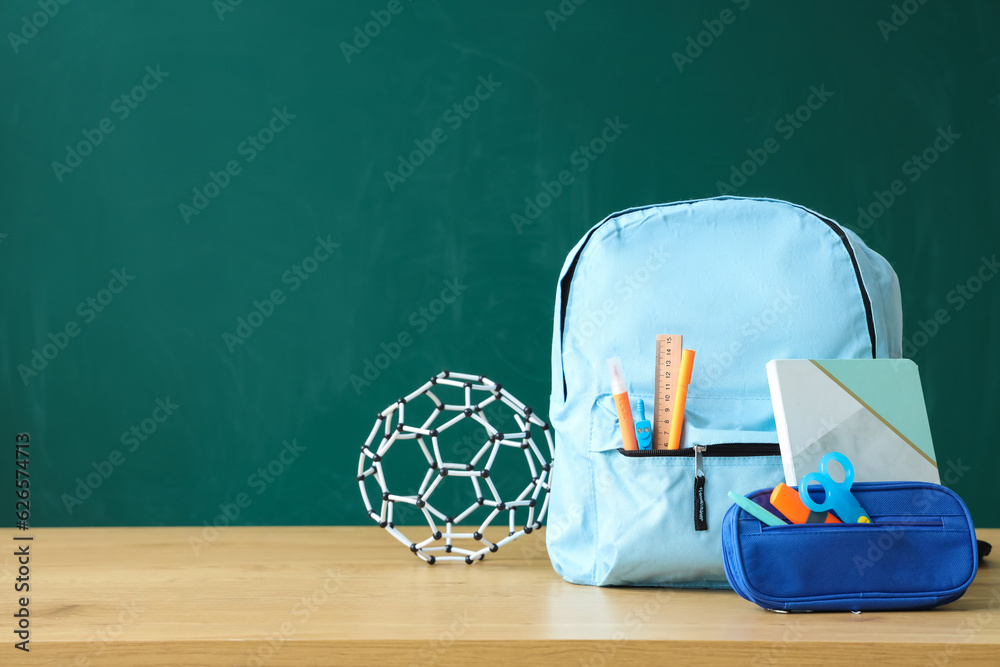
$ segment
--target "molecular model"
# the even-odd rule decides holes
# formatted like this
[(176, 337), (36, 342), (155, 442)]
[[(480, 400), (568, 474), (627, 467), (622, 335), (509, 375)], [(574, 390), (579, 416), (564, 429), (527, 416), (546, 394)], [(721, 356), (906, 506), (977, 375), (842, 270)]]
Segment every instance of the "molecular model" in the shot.
[[(381, 411), (360, 453), (357, 478), (368, 515), (416, 555), (430, 564), (443, 560), (473, 563), (517, 538), (540, 527), (547, 510), (553, 446), (550, 427), (500, 385), (482, 376), (442, 371), (418, 389)], [(408, 495), (397, 494), (387, 486), (385, 468), (388, 454), (401, 448), (418, 448), (428, 466), (417, 489)], [(400, 503), (420, 509), (430, 529), (430, 536), (422, 541), (409, 540), (393, 522), (394, 507), (411, 510)], [(466, 437), (466, 462), (447, 461), (442, 456), (442, 448), (450, 452), (448, 437), (463, 420), (475, 420), (462, 426), (476, 429), (476, 435)], [(443, 497), (440, 503), (431, 496), (444, 485), (466, 484), (471, 504), (455, 514), (442, 511), (453, 497), (467, 495), (463, 489), (451, 487), (451, 495)], [(525, 471), (516, 484), (520, 491), (516, 497), (501, 497), (491, 471), (508, 480), (519, 469)], [(484, 536), (492, 520), (506, 512), (509, 534), (495, 543)], [(431, 414), (414, 425), (406, 424), (405, 417), (419, 412), (422, 402)], [(532, 433), (533, 427), (545, 435), (547, 457), (543, 455)], [(381, 494), (381, 508), (376, 512), (369, 497), (369, 488)], [(443, 402), (438, 396), (454, 397), (453, 403)], [(457, 525), (468, 519), (472, 525), (459, 529)], [(500, 429), (490, 423), (504, 417)], [(522, 453), (527, 465), (517, 462)], [(413, 476), (414, 487), (420, 472)]]

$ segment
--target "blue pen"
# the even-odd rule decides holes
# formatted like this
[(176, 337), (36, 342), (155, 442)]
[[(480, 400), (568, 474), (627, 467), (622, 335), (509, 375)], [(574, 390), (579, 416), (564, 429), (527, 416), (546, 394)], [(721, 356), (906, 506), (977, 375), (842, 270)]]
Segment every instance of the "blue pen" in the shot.
[(731, 491), (727, 495), (731, 499), (743, 509), (767, 525), (772, 526), (787, 525), (787, 523), (779, 518), (775, 515), (746, 497)]

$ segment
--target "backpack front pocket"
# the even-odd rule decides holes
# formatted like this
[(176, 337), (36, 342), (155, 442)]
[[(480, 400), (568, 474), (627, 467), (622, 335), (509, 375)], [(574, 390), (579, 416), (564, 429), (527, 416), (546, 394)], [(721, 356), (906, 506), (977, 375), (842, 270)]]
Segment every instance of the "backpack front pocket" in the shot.
[(597, 520), (594, 580), (598, 585), (680, 585), (694, 587), (728, 587), (723, 568), (721, 545), (722, 518), (731, 503), (726, 494), (731, 490), (744, 493), (784, 480), (777, 443), (715, 443), (674, 450), (624, 451), (611, 397), (604, 395), (593, 406), (589, 455), (593, 473), (594, 511)]

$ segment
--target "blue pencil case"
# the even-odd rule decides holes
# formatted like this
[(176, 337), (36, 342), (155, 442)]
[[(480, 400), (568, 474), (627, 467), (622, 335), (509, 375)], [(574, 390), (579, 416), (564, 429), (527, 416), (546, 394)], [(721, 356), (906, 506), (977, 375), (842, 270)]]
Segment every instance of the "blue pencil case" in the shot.
[[(958, 495), (943, 486), (921, 482), (873, 482), (854, 484), (851, 491), (872, 519), (872, 524), (837, 524), (815, 523), (767, 526), (735, 504), (725, 513), (722, 529), (722, 547), (726, 577), (738, 595), (766, 609), (785, 611), (850, 611), (907, 610), (936, 607), (959, 599), (977, 575), (977, 545), (970, 513)], [(772, 489), (762, 489), (747, 496), (780, 517), (768, 500)], [(823, 491), (816, 486), (815, 500), (823, 501)]]

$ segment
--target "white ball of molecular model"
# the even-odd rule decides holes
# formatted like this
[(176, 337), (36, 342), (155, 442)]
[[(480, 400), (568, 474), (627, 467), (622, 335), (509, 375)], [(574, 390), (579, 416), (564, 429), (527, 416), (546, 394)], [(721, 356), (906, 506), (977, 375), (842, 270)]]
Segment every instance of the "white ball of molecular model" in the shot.
[[(541, 527), (547, 508), (553, 449), (550, 427), (500, 385), (482, 376), (442, 371), (418, 389), (381, 411), (371, 432), (361, 450), (357, 478), (368, 515), (420, 558), (431, 564), (444, 560), (472, 563), (517, 538)], [(389, 449), (418, 448), (428, 466), (418, 487), (404, 494), (388, 487), (385, 472)], [(417, 542), (406, 537), (393, 520), (395, 506), (410, 510), (417, 507), (429, 527), (431, 536)], [(447, 461), (441, 456), (448, 438), (448, 429), (456, 430), (457, 425), (469, 426), (472, 419), (478, 434), (467, 438), (466, 461)], [(467, 492), (458, 492), (472, 502), (455, 513), (447, 510), (456, 494), (446, 495), (440, 504), (433, 496), (448, 479), (467, 478)], [(484, 535), (492, 520), (506, 513), (508, 534), (494, 543)], [(493, 479), (515, 477), (516, 495), (501, 496)], [(512, 451), (523, 457), (527, 464), (504, 464), (506, 453), (498, 460), (498, 454)], [(374, 511), (368, 488), (381, 495), (380, 510)], [(546, 454), (541, 451), (533, 431), (544, 436)], [(417, 414), (421, 402), (430, 413), (427, 417)], [(438, 395), (448, 398), (448, 393), (457, 395), (453, 403), (442, 401)], [(412, 425), (405, 422), (406, 416), (421, 418)], [(459, 529), (458, 524), (468, 520), (472, 525)], [(490, 422), (502, 418), (501, 429)]]

